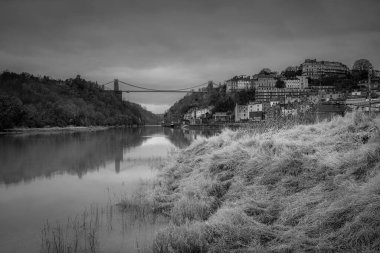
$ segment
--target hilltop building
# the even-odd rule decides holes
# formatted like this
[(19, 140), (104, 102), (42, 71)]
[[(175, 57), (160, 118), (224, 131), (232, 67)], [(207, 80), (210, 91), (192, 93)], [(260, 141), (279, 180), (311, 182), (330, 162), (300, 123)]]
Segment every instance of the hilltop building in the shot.
[(275, 79), (273, 75), (259, 75), (257, 79), (257, 80), (254, 81), (254, 86), (256, 89), (259, 88), (266, 89), (270, 89), (275, 88), (277, 80)]
[(249, 76), (243, 75), (239, 75), (241, 76), (236, 76), (226, 81), (226, 91), (227, 93), (245, 90), (253, 89), (253, 81), (251, 77)]
[(322, 61), (318, 61), (315, 59), (306, 59), (304, 63), (301, 64), (302, 71), (302, 75), (305, 76), (309, 77), (313, 79), (318, 79), (325, 76), (346, 76), (349, 72), (349, 68), (345, 65), (339, 62)]
[(308, 77), (304, 76), (297, 76), (296, 78), (290, 79), (286, 79), (284, 80), (285, 86), (285, 88), (292, 89), (304, 89), (308, 88)]

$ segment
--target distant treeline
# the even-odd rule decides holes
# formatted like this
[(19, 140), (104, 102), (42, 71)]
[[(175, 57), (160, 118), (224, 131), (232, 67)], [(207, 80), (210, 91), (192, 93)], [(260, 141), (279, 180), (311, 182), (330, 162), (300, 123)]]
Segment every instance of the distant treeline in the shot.
[(112, 92), (105, 91), (95, 83), (81, 79), (78, 75), (75, 79), (59, 80), (54, 80), (46, 76), (42, 77), (24, 73), (19, 74), (6, 71), (0, 74), (0, 129), (4, 129), (18, 127), (36, 127), (57, 126), (62, 127), (71, 125), (76, 126), (105, 125), (127, 125), (136, 124), (141, 125), (147, 123), (151, 124), (159, 122), (159, 117), (145, 110), (139, 105), (129, 102), (121, 100), (117, 95)]

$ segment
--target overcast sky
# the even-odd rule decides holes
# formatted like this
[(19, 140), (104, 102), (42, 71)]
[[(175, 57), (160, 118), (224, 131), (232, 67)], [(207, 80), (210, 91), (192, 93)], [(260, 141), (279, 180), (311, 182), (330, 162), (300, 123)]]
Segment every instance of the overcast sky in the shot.
[[(202, 0), (170, 0), (126, 0), (120, 1), (98, 0), (0, 0), (0, 71), (7, 69), (16, 72), (26, 72), (65, 79), (80, 74), (83, 78), (104, 83), (116, 78), (128, 82), (152, 88), (181, 88), (203, 83), (209, 80), (221, 82), (236, 74), (254, 74), (266, 67), (278, 72), (291, 65), (299, 65), (307, 58), (340, 61), (351, 67), (355, 60), (362, 58), (368, 58), (376, 69), (380, 69), (380, 1), (334, 0), (319, 1), (313, 0), (244, 1), (236, 0), (220, 0), (216, 1)], [(151, 93), (133, 93), (125, 96), (126, 99), (146, 105), (150, 110), (161, 113), (184, 94)]]

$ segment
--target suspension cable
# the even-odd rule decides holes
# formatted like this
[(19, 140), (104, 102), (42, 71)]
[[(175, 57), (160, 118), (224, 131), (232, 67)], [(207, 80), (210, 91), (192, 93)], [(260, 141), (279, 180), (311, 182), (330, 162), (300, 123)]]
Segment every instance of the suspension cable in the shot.
[[(131, 86), (137, 88), (145, 90), (154, 91), (164, 91), (161, 89), (162, 90), (157, 89), (147, 88), (139, 86), (124, 82), (120, 80), (119, 81), (119, 82), (125, 85)], [(186, 88), (178, 89), (169, 89), (165, 91), (183, 91), (192, 89), (198, 87), (203, 86), (209, 82), (206, 82), (204, 83), (190, 87)]]

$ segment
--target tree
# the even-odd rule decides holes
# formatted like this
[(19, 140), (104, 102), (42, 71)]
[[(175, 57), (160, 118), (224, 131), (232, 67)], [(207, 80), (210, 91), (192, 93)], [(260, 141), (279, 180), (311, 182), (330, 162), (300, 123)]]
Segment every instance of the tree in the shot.
[(249, 90), (245, 91), (240, 91), (236, 93), (235, 98), (235, 102), (239, 104), (246, 104), (250, 102), (255, 100), (255, 90)]
[(275, 87), (278, 88), (285, 88), (285, 82), (284, 81), (279, 79), (279, 80), (276, 81)]
[(29, 127), (59, 126), (76, 125), (105, 125), (110, 124), (114, 125), (129, 124), (147, 122), (151, 118), (156, 122), (155, 115), (133, 103), (120, 100), (115, 94), (103, 91), (95, 83), (87, 81), (78, 77), (75, 79), (66, 80), (65, 84), (46, 76), (42, 78), (35, 77), (26, 73), (18, 74), (7, 71), (0, 74), (0, 129), (24, 126)]
[(233, 110), (235, 106), (235, 102), (233, 101), (231, 97), (224, 97), (223, 99), (218, 101), (215, 105), (214, 109), (213, 110), (214, 114), (216, 112), (226, 112), (231, 111)]
[(17, 126), (22, 120), (23, 115), (24, 117), (24, 112), (22, 108), (22, 102), (16, 97), (0, 96), (0, 130), (5, 130), (3, 129), (11, 128)]
[(285, 71), (284, 74), (285, 77), (289, 79), (291, 78), (295, 78), (296, 76), (296, 72), (294, 71)]

